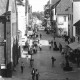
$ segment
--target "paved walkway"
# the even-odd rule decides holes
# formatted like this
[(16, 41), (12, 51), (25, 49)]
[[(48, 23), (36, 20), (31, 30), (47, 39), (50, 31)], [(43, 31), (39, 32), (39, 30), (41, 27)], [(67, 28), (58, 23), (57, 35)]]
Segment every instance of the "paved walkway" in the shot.
[[(42, 51), (39, 51), (39, 49), (38, 49), (38, 53), (34, 55), (33, 54), (34, 62), (34, 68), (38, 69), (40, 74), (39, 79), (40, 80), (66, 80), (64, 79), (68, 77), (69, 79), (70, 80), (80, 80), (80, 71), (75, 65), (74, 67), (72, 63), (72, 65), (74, 68), (74, 70), (70, 72), (67, 72), (63, 71), (63, 70), (60, 65), (60, 64), (63, 60), (63, 58), (60, 53), (59, 51), (54, 51), (51, 49), (50, 51), (49, 48), (48, 43), (47, 45), (48, 40), (53, 40), (52, 36), (49, 34), (48, 36), (45, 32), (41, 31), (40, 33), (42, 33), (42, 40), (45, 41), (47, 41), (42, 43), (43, 44)], [(13, 74), (12, 78), (3, 78), (5, 79), (0, 78), (0, 80), (32, 80), (31, 77), (31, 69), (29, 65), (29, 60), (26, 59), (28, 58), (23, 58), (22, 60), (22, 57), (19, 61), (19, 63), (16, 68), (16, 72), (13, 72)], [(23, 61), (25, 65), (24, 71), (23, 75), (20, 71), (20, 65), (21, 61)], [(55, 65), (52, 69), (51, 62), (51, 56), (54, 56), (56, 58)], [(60, 41), (63, 46), (66, 44), (63, 39), (57, 38), (56, 39), (57, 45)]]

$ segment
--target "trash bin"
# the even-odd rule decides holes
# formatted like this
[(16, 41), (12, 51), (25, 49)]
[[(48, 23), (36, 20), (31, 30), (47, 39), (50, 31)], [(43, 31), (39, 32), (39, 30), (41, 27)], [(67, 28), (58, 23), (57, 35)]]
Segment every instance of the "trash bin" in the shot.
[(7, 69), (6, 72), (7, 74), (7, 78), (11, 78), (12, 76), (12, 70), (11, 69)]
[(1, 68), (0, 66), (1, 72), (1, 76), (3, 77), (7, 77), (6, 71), (7, 73), (6, 65), (5, 64), (1, 64)]
[(11, 78), (12, 76), (12, 70), (13, 70), (12, 66), (12, 62), (11, 62), (7, 64), (7, 68), (6, 73), (8, 78)]

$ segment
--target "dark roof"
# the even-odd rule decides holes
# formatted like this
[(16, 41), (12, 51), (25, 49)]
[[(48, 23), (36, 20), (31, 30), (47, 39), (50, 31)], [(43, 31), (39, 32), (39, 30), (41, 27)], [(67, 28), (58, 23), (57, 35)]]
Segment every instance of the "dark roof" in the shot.
[(54, 3), (51, 7), (51, 9), (53, 9), (59, 4), (61, 0), (57, 0), (57, 1), (54, 0), (55, 4)]
[(17, 1), (17, 5), (24, 5), (22, 1), (23, 0), (15, 0)]
[(79, 27), (80, 27), (80, 20), (78, 21), (73, 25)]
[(76, 2), (79, 1), (80, 1), (80, 0), (72, 0)]

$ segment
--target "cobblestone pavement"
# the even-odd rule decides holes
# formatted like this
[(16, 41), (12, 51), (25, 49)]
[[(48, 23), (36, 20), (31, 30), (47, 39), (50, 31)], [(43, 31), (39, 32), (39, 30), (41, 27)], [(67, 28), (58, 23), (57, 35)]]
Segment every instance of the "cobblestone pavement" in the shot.
[[(37, 34), (40, 34), (41, 32), (42, 36), (41, 42), (43, 39), (42, 45), (43, 43), (42, 50), (43, 51), (39, 51), (39, 48), (37, 54), (35, 54), (33, 55), (34, 61), (34, 68), (39, 70), (40, 76), (39, 75), (39, 80), (66, 80), (66, 78), (69, 78), (69, 80), (80, 80), (80, 69), (76, 67), (76, 66), (75, 64), (71, 64), (72, 67), (73, 65), (73, 71), (69, 72), (62, 71), (64, 70), (62, 69), (60, 64), (63, 60), (64, 58), (59, 51), (53, 51), (53, 49), (49, 50), (48, 41), (49, 40), (53, 40), (52, 36), (50, 34), (48, 35), (43, 31), (42, 31)], [(26, 58), (22, 59), (22, 57), (19, 61), (19, 63), (16, 68), (16, 70), (17, 71), (13, 72), (13, 74), (12, 78), (2, 78), (4, 79), (0, 78), (0, 80), (32, 80), (31, 77), (31, 69), (29, 65), (29, 60)], [(24, 72), (25, 73), (21, 74), (20, 69), (20, 62), (23, 61), (25, 65)], [(62, 38), (56, 38), (57, 45), (60, 41), (63, 46), (67, 45), (66, 44)], [(53, 55), (56, 59), (54, 66), (55, 67), (52, 67), (51, 62), (51, 58)]]

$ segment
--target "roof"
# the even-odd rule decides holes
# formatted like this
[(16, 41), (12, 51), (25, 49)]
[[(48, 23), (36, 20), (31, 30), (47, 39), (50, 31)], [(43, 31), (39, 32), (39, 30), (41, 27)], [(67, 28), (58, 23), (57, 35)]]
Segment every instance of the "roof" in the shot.
[(54, 5), (59, 1), (61, 0), (51, 0), (51, 4)]
[(53, 9), (59, 4), (61, 0), (52, 0), (51, 4), (52, 2), (51, 6), (51, 9)]
[(16, 0), (17, 5), (24, 5), (22, 1), (23, 0)]
[(8, 0), (0, 0), (0, 16), (6, 12), (8, 4)]
[(56, 9), (57, 14), (70, 14), (71, 13), (72, 15), (72, 1), (70, 0), (61, 0), (59, 4), (57, 6), (57, 11)]
[(80, 27), (80, 20), (78, 21), (73, 25), (79, 27)]
[(79, 1), (80, 1), (80, 0), (72, 0), (76, 2)]
[(80, 44), (78, 42), (74, 42), (68, 45), (71, 49), (73, 49), (74, 50), (80, 47)]

